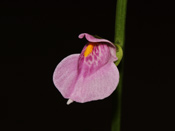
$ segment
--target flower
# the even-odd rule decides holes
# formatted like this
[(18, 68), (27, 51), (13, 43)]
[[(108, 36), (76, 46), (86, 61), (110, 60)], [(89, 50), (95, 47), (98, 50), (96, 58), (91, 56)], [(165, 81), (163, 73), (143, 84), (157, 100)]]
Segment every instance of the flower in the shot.
[(81, 53), (82, 54), (74, 54), (67, 57), (62, 60), (57, 66), (54, 72), (53, 76), (53, 80), (54, 84), (58, 90), (59, 90), (63, 97), (69, 99), (67, 103), (68, 104), (69, 104), (74, 101), (81, 103), (97, 100), (106, 98), (107, 97), (112, 94), (112, 93), (117, 87), (119, 80), (119, 72), (115, 64), (113, 62), (117, 60), (116, 53), (116, 48), (113, 43), (105, 39), (102, 39), (96, 38), (91, 35), (86, 33), (83, 33), (79, 35), (80, 40), (84, 37), (86, 38), (88, 42), (84, 47)]

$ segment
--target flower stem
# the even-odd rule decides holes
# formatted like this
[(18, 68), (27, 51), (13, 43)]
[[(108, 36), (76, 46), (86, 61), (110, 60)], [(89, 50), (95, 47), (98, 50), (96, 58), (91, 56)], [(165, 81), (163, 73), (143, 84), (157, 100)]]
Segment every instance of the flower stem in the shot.
[[(126, 14), (127, 0), (117, 0), (116, 11), (115, 29), (115, 32), (114, 43), (120, 45), (122, 48), (124, 53), (124, 48), (125, 32), (125, 22)], [(119, 83), (117, 89), (114, 94), (113, 103), (113, 111), (112, 128), (111, 126), (112, 131), (120, 131), (121, 129), (121, 106), (122, 90), (123, 71), (124, 64), (124, 60), (122, 60), (119, 66), (120, 78)]]

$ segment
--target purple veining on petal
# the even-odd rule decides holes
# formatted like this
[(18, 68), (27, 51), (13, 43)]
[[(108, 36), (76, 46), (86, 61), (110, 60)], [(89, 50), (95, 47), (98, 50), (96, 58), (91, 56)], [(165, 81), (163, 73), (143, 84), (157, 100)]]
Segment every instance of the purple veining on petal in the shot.
[(112, 56), (113, 60), (114, 61), (115, 61), (119, 58), (116, 57), (116, 49), (115, 45), (111, 42), (109, 40), (96, 38), (91, 35), (87, 33), (81, 33), (78, 37), (81, 39), (84, 37), (90, 42), (106, 43), (107, 43), (111, 46), (109, 46), (111, 54), (113, 57)]
[(84, 51), (86, 50), (82, 50), (81, 54), (80, 55), (78, 67), (79, 67), (79, 73), (80, 71), (83, 75), (85, 77), (92, 74), (103, 66), (110, 61), (110, 57), (111, 57), (109, 46), (106, 44), (101, 44), (103, 43), (99, 44), (97, 43), (94, 47), (92, 52), (86, 57), (84, 57)]

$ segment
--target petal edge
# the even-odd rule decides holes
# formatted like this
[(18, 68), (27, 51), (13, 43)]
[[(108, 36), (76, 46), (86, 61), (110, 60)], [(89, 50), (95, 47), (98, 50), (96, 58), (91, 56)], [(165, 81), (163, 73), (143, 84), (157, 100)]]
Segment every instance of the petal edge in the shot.
[(64, 98), (69, 98), (69, 97), (73, 90), (74, 86), (75, 82), (76, 83), (78, 68), (77, 70), (79, 55), (81, 54), (75, 54), (68, 56), (61, 61), (57, 66), (55, 69), (55, 70), (53, 74), (53, 80), (54, 84), (56, 87), (60, 92)]

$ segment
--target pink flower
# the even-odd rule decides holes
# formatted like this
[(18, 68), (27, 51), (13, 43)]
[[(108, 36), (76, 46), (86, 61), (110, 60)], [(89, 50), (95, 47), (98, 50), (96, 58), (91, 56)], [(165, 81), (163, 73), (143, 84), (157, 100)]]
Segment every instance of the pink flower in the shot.
[(79, 35), (80, 40), (84, 37), (86, 38), (88, 42), (84, 47), (81, 53), (82, 54), (74, 54), (67, 57), (62, 60), (57, 66), (54, 72), (53, 77), (53, 81), (57, 89), (59, 90), (63, 97), (69, 99), (67, 103), (68, 104), (69, 104), (74, 101), (82, 103), (91, 101), (96, 100), (103, 99), (107, 97), (113, 93), (113, 92), (117, 87), (119, 80), (119, 72), (115, 64), (113, 62), (117, 60), (116, 53), (116, 49), (114, 45), (109, 41), (105, 39), (101, 39), (93, 37), (93, 36), (86, 33), (83, 33)]

